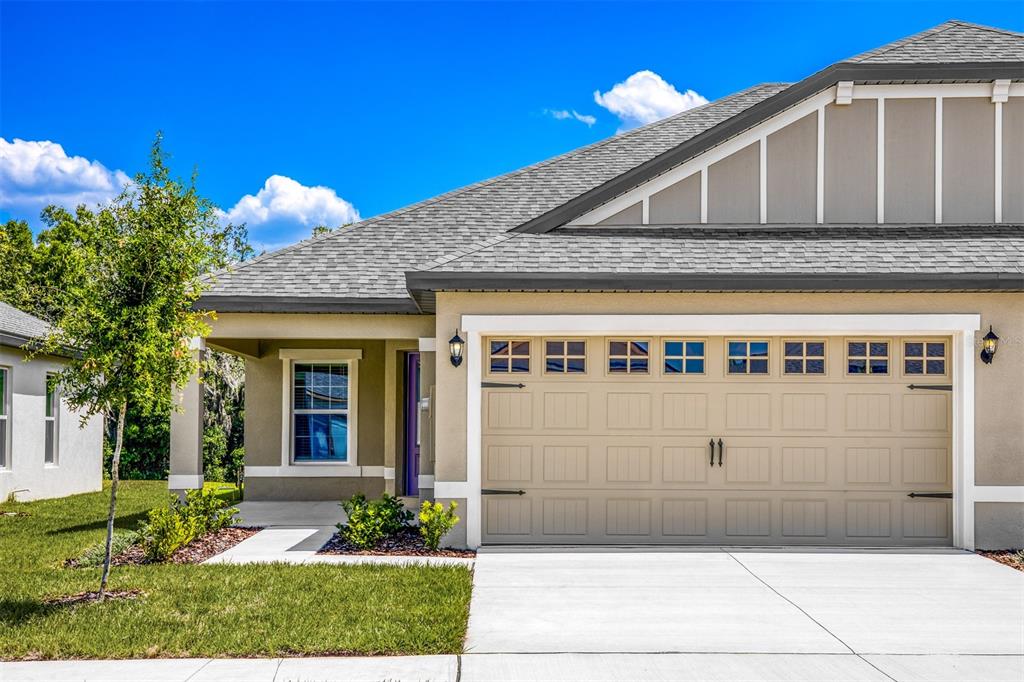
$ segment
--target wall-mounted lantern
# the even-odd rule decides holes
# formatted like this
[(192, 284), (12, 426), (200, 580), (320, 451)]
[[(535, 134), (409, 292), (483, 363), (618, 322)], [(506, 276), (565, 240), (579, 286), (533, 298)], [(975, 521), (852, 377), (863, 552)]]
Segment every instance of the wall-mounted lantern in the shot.
[(455, 334), (449, 341), (450, 355), (450, 359), (453, 366), (458, 367), (462, 364), (465, 345), (464, 340), (459, 336), (457, 328)]
[(987, 364), (991, 364), (993, 358), (997, 350), (999, 338), (993, 331), (991, 324), (988, 332), (982, 339), (983, 348), (980, 354), (980, 359)]

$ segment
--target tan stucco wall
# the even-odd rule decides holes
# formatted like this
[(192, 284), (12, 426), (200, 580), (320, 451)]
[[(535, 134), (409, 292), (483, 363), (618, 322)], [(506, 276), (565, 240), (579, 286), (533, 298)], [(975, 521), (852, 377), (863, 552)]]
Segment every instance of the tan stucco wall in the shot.
[(977, 503), (975, 509), (976, 545), (978, 549), (1017, 549), (1024, 548), (1024, 504), (1018, 503)]
[(381, 478), (312, 477), (308, 478), (296, 477), (266, 478), (247, 478), (245, 486), (245, 499), (249, 501), (269, 500), (280, 501), (315, 501), (330, 500), (339, 501), (360, 492), (368, 497), (376, 497), (385, 491), (385, 481)]
[[(942, 209), (944, 222), (992, 222), (994, 218), (994, 174), (995, 106), (989, 98), (947, 98), (943, 100), (942, 155)], [(1018, 147), (1018, 155), (1024, 151)]]
[[(757, 293), (633, 294), (485, 293), (438, 293), (437, 300), (438, 339), (460, 324), (462, 314), (775, 314), (969, 313), (980, 314), (984, 331), (992, 324), (1002, 341), (993, 365), (983, 365), (975, 353), (976, 457), (976, 482), (980, 485), (1024, 485), (1024, 401), (1020, 390), (1024, 382), (1024, 293), (911, 293), (899, 294)], [(465, 365), (456, 369), (448, 363), (437, 363), (436, 452), (437, 481), (465, 481), (466, 387)], [(466, 353), (479, 352), (471, 347)]]
[[(251, 348), (254, 339), (416, 339), (433, 335), (434, 323), (432, 316), (418, 315), (318, 314), (220, 313), (211, 324), (212, 332), (207, 342), (215, 347), (220, 339)], [(239, 340), (247, 340), (243, 345)]]
[(766, 159), (767, 221), (771, 223), (814, 223), (816, 218), (817, 138), (817, 112), (802, 118), (767, 137)]

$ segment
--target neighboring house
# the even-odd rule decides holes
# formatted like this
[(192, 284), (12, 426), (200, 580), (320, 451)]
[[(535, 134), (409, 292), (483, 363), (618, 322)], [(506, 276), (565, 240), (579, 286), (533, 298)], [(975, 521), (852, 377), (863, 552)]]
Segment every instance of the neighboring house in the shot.
[[(1024, 541), (1024, 35), (954, 21), (828, 67), (795, 84), (766, 83), (547, 161), (256, 258), (218, 276), (200, 304), (219, 313), (208, 345), (246, 358), (246, 497), (255, 500), (336, 500), (357, 491), (459, 500), (462, 521), (448, 540), (455, 544), (684, 544), (1020, 547)], [(172, 417), (171, 488), (201, 485), (201, 396), (194, 382), (184, 390), (185, 412)], [(1005, 342), (982, 362), (982, 340), (991, 327)], [(465, 361), (455, 365), (449, 340), (458, 335)]]
[(102, 486), (102, 418), (94, 417), (81, 426), (80, 416), (60, 400), (60, 393), (50, 379), (66, 365), (66, 359), (50, 355), (39, 355), (28, 361), (23, 347), (45, 337), (49, 330), (46, 322), (0, 301), (0, 499), (6, 499), (13, 494), (17, 500), (43, 499), (100, 490)]

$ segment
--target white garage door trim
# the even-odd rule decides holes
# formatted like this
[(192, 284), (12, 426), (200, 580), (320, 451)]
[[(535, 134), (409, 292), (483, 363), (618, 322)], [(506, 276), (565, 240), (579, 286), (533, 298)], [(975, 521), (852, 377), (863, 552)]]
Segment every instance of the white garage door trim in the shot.
[(466, 429), (467, 481), (435, 482), (435, 496), (466, 499), (467, 545), (473, 548), (480, 546), (482, 527), (481, 473), (481, 409), (482, 355), (479, 351), (483, 336), (499, 334), (540, 334), (593, 335), (678, 333), (720, 335), (738, 334), (789, 335), (924, 335), (935, 334), (952, 335), (953, 344), (953, 544), (958, 547), (974, 550), (974, 369), (975, 333), (980, 327), (980, 314), (920, 314), (768, 315), (462, 315), (461, 326), (467, 336), (467, 374)]

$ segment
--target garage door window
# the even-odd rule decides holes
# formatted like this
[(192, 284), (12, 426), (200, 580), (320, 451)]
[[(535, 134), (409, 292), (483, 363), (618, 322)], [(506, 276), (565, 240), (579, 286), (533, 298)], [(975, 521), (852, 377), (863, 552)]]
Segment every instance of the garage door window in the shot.
[(490, 361), (489, 368), (491, 373), (530, 373), (530, 342), (525, 340), (518, 340), (490, 340)]
[(825, 374), (825, 341), (785, 340), (784, 345), (784, 373), (789, 375), (810, 374)]
[(904, 373), (910, 375), (944, 375), (946, 371), (946, 344), (942, 342), (927, 342), (916, 341), (904, 343)]
[(705, 341), (685, 340), (671, 340), (664, 342), (664, 373), (669, 374), (703, 374), (705, 370)]
[(609, 342), (608, 369), (609, 373), (618, 374), (647, 374), (649, 370), (649, 358), (650, 342), (646, 340), (613, 340)]
[(581, 340), (546, 340), (545, 345), (545, 372), (555, 374), (581, 374), (586, 372), (586, 342)]
[(737, 341), (729, 340), (728, 345), (728, 374), (742, 374), (763, 375), (768, 374), (769, 368), (769, 342), (765, 340), (749, 340)]
[(857, 374), (888, 375), (889, 371), (889, 343), (885, 341), (848, 341), (847, 346), (847, 372), (852, 375)]

